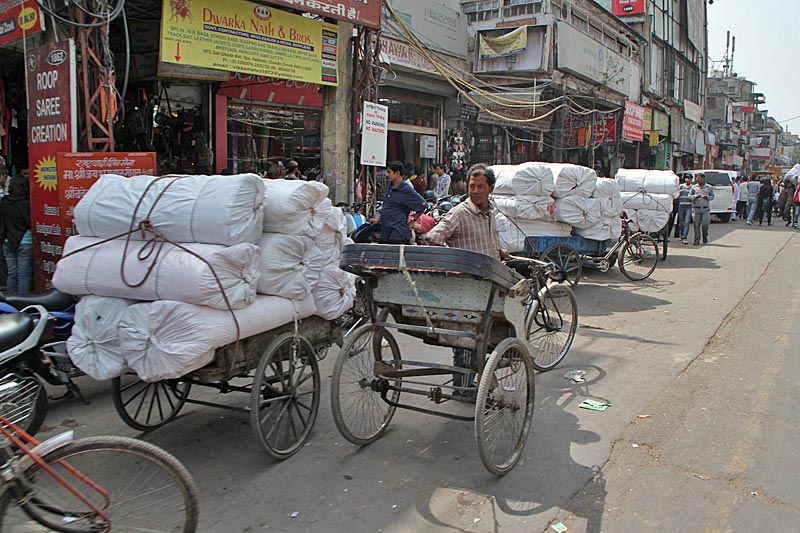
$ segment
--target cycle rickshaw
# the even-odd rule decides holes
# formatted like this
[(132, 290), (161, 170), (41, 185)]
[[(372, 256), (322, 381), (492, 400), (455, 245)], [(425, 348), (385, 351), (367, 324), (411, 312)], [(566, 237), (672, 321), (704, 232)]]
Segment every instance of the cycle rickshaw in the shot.
[[(519, 460), (531, 426), (534, 396), (534, 368), (552, 368), (566, 356), (577, 328), (577, 306), (570, 287), (546, 282), (546, 264), (529, 259), (541, 276), (523, 279), (499, 261), (482, 254), (456, 248), (366, 244), (345, 245), (339, 267), (365, 278), (371, 321), (348, 334), (335, 365), (331, 390), (332, 410), (337, 428), (352, 444), (367, 445), (378, 439), (385, 431), (397, 408), (474, 422), (477, 444), (483, 465), (494, 475), (505, 475)], [(392, 331), (402, 332), (431, 345), (472, 350), (477, 356), (463, 366), (403, 358)], [(436, 405), (451, 401), (475, 403), (474, 416), (465, 416), (401, 402), (401, 394), (425, 397)], [(446, 379), (461, 375), (468, 379)], [(548, 358), (535, 363), (541, 354)]]

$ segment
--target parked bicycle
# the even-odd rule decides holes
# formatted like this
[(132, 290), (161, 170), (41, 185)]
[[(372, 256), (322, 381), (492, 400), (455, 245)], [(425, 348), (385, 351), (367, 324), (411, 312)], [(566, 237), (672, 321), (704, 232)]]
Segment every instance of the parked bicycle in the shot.
[[(135, 531), (192, 533), (197, 530), (199, 508), (197, 488), (189, 472), (176, 458), (159, 447), (139, 440), (122, 437), (104, 436), (75, 439), (72, 431), (65, 432), (41, 443), (4, 417), (0, 417), (0, 449), (4, 462), (0, 470), (0, 531), (26, 532), (55, 531), (68, 533), (127, 532)], [(12, 387), (16, 384), (4, 384), (0, 388)]]

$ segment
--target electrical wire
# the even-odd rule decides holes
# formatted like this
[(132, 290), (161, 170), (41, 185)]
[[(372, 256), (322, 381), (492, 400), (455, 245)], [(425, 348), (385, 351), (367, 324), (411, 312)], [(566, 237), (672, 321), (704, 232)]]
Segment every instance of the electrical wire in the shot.
[[(98, 28), (103, 26), (107, 23), (105, 20), (92, 23), (81, 23), (62, 17), (45, 5), (43, 0), (35, 0), (36, 4), (46, 13), (61, 23), (71, 27), (94, 28)], [(101, 17), (94, 17), (97, 18), (107, 18), (109, 22), (116, 19), (124, 8), (125, 0), (119, 0), (115, 6), (108, 14)], [(87, 10), (81, 10), (85, 12)]]

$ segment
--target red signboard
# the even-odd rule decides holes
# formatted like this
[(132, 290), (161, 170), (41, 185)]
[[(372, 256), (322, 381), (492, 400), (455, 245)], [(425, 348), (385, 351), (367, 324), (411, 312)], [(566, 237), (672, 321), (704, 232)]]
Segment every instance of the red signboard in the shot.
[(0, 45), (10, 43), (21, 39), (25, 36), (42, 31), (43, 27), (42, 13), (37, 3), (33, 0), (9, 0), (4, 2), (0, 1)]
[(640, 141), (644, 140), (644, 120), (646, 108), (632, 102), (626, 100), (622, 132), (622, 138), (634, 141)]
[(616, 143), (616, 138), (617, 122), (615, 113), (611, 113), (607, 114), (603, 113), (597, 115), (594, 121), (593, 141), (595, 145), (612, 145)]
[(612, 11), (614, 15), (619, 16), (641, 15), (645, 13), (645, 0), (612, 0)]
[(73, 235), (73, 218), (74, 208), (102, 174), (115, 174), (128, 177), (138, 175), (156, 175), (157, 167), (157, 158), (155, 152), (128, 153), (124, 152), (92, 152), (88, 153), (60, 153), (56, 155), (60, 217), (62, 232), (65, 237)]
[(31, 212), (34, 247), (34, 264), (33, 277), (35, 291), (43, 290), (55, 269), (55, 264), (62, 251), (63, 235), (59, 205), (58, 181), (56, 169), (56, 153), (74, 151), (76, 142), (76, 114), (75, 49), (74, 42), (70, 39), (56, 43), (50, 43), (28, 52), (25, 60), (28, 92), (28, 151), (30, 176)]
[[(616, 113), (598, 113), (591, 115), (584, 115), (578, 116), (568, 115), (563, 127), (563, 145), (567, 147), (573, 147), (582, 146), (588, 142), (585, 136), (593, 125), (594, 132), (591, 138), (591, 142), (596, 145), (612, 145), (616, 143), (617, 133), (616, 134), (617, 126)], [(582, 130), (586, 132), (582, 134)]]
[(291, 8), (304, 12), (308, 12), (376, 29), (380, 29), (381, 21), (382, 0), (266, 0), (268, 3)]
[(229, 98), (271, 104), (284, 104), (322, 108), (322, 94), (320, 85), (305, 82), (239, 73), (231, 73), (229, 80), (221, 84), (218, 94)]

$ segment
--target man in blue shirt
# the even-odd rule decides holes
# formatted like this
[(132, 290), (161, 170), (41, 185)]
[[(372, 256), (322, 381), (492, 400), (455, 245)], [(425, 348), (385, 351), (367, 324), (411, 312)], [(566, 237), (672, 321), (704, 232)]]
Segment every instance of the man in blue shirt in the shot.
[[(393, 161), (388, 166), (386, 171), (387, 177), (387, 189), (384, 195), (380, 218), (381, 228), (381, 242), (387, 244), (409, 244), (412, 236), (411, 226), (427, 207), (427, 202), (416, 192), (411, 184), (403, 179), (404, 164), (398, 161)], [(414, 220), (409, 221), (409, 215), (412, 211), (416, 213)]]

